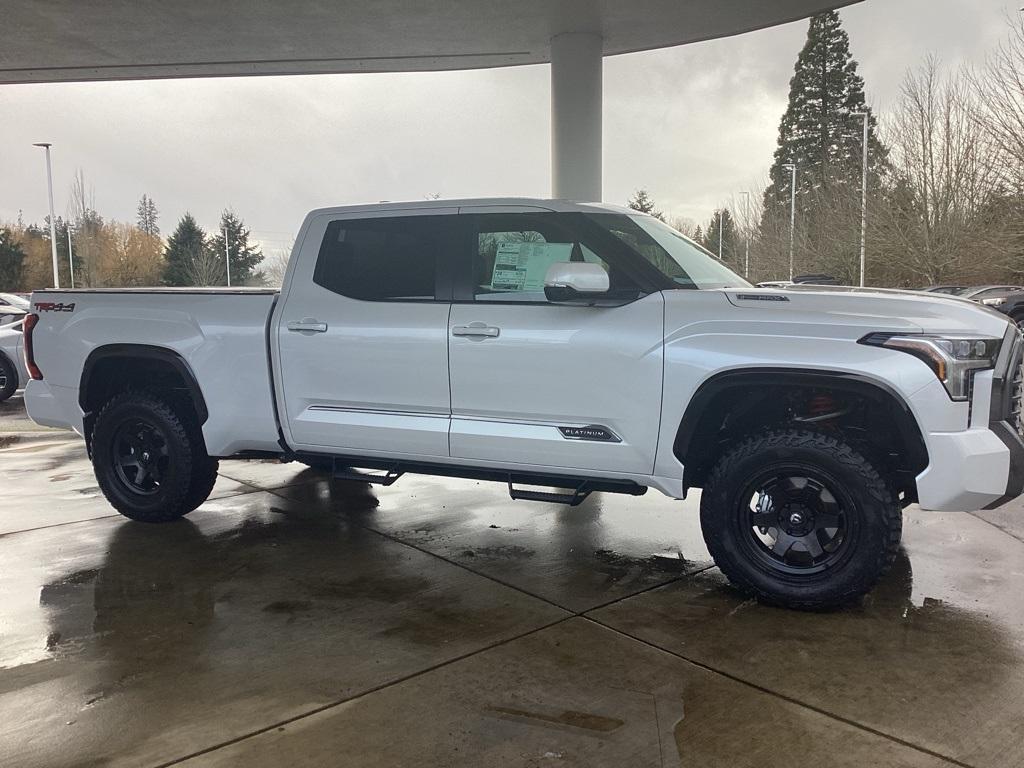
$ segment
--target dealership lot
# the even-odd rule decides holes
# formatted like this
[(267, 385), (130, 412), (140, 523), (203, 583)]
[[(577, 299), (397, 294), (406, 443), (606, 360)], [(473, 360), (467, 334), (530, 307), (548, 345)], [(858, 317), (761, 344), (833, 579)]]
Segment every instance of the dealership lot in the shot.
[(410, 476), (387, 488), (335, 481), (297, 464), (224, 462), (212, 499), (182, 522), (154, 527), (123, 520), (102, 499), (80, 441), (64, 433), (26, 429), (18, 395), (0, 413), (0, 750), (9, 766), (318, 765), (790, 765), (1019, 766), (1024, 752), (1024, 605), (1024, 517), (1020, 502), (980, 515), (906, 511), (903, 549), (891, 574), (859, 606), (824, 615), (762, 607), (735, 594), (711, 565), (699, 532), (696, 495), (677, 503), (652, 493), (640, 498), (595, 495), (578, 509), (510, 501), (502, 485)]

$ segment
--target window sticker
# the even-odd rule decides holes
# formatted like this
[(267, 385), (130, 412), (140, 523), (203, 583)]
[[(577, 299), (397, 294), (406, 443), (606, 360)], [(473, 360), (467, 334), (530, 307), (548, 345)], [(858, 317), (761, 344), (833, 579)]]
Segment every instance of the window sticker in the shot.
[(493, 291), (514, 291), (537, 292), (543, 291), (545, 277), (548, 269), (553, 263), (567, 262), (571, 259), (572, 243), (514, 242), (503, 242), (498, 244), (490, 287)]

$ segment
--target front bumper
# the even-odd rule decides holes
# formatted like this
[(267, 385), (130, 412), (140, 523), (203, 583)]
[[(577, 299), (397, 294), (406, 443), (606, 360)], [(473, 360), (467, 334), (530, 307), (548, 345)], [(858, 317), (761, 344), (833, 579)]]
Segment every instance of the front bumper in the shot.
[(976, 375), (972, 398), (969, 428), (961, 432), (931, 431), (925, 435), (930, 464), (917, 478), (919, 504), (924, 509), (940, 511), (973, 511), (998, 506), (1024, 493), (1024, 421), (1021, 414), (1022, 395), (1024, 391), (1024, 339), (1012, 325), (1008, 330), (995, 370)]

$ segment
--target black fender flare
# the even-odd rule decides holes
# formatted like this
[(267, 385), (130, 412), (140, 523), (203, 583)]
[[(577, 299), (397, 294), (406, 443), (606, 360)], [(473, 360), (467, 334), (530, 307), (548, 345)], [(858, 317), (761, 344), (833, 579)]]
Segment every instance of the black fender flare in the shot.
[(175, 351), (165, 347), (143, 344), (109, 344), (97, 348), (91, 351), (84, 364), (79, 384), (79, 404), (85, 414), (89, 412), (87, 399), (88, 387), (96, 365), (103, 360), (113, 358), (124, 358), (157, 361), (170, 365), (175, 372), (180, 375), (190, 393), (200, 424), (206, 423), (209, 413), (201, 388), (191, 368), (182, 356)]
[(900, 393), (886, 383), (863, 375), (843, 371), (796, 369), (776, 367), (757, 367), (751, 368), (732, 369), (712, 375), (700, 384), (691, 399), (680, 422), (673, 445), (674, 454), (686, 465), (703, 416), (717, 397), (727, 390), (743, 387), (749, 388), (788, 387), (829, 388), (858, 395), (887, 405), (893, 409), (894, 425), (911, 454), (907, 458), (910, 465), (924, 469), (928, 464), (927, 452), (921, 430), (911, 409)]

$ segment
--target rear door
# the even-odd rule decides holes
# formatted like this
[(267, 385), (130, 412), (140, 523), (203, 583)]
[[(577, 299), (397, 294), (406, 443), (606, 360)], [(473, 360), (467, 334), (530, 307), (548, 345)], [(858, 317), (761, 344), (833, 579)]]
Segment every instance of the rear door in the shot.
[[(450, 448), (453, 459), (610, 472), (650, 474), (653, 470), (660, 416), (663, 358), (664, 301), (661, 292), (644, 290), (617, 251), (587, 229), (581, 215), (517, 209), (463, 208), (461, 216), (469, 231), (473, 261), (456, 273), (456, 296), (449, 324), (452, 413)], [(546, 301), (543, 277), (550, 263), (575, 260), (598, 262), (608, 270), (615, 299), (597, 306), (557, 304)]]
[(281, 299), (277, 336), (284, 413), (280, 415), (292, 448), (339, 453), (447, 457), (450, 404), (448, 374), (447, 324), (450, 306), (449, 264), (457, 209), (433, 209), (327, 216), (313, 220), (304, 242), (314, 253), (303, 252)]

